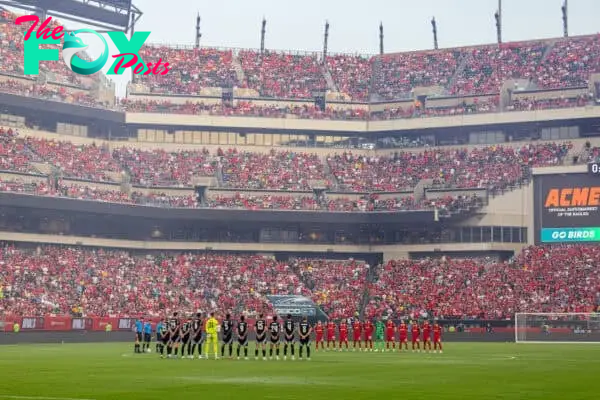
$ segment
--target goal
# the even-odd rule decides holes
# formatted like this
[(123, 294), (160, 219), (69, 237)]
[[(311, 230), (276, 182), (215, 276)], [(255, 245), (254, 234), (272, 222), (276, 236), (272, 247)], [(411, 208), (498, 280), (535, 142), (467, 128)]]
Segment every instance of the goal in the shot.
[(516, 343), (600, 343), (600, 313), (517, 313), (515, 316), (515, 339)]

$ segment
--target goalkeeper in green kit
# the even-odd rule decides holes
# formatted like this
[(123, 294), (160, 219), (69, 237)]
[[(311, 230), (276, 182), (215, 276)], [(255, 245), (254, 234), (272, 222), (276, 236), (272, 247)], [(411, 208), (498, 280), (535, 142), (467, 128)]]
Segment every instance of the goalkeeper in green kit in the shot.
[(375, 347), (375, 351), (378, 352), (380, 348), (383, 353), (385, 347), (384, 340), (384, 332), (385, 326), (382, 320), (378, 320), (376, 323), (375, 328), (375, 342), (376, 340)]

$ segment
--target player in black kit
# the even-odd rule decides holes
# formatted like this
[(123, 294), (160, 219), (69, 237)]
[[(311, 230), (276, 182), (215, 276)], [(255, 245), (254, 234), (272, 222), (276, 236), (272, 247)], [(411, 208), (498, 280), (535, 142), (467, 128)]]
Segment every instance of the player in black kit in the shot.
[(191, 334), (191, 343), (190, 341), (191, 349), (190, 354), (192, 359), (195, 355), (195, 351), (197, 345), (198, 346), (199, 352), (198, 358), (202, 358), (202, 325), (203, 327), (202, 321), (202, 317), (201, 313), (197, 313), (195, 317), (192, 321)]
[(185, 358), (186, 348), (189, 356), (189, 345), (191, 337), (191, 327), (192, 323), (191, 319), (187, 319), (182, 323), (180, 332), (181, 342), (181, 358)]
[(248, 330), (247, 321), (246, 323), (244, 315), (240, 315), (240, 320), (237, 325), (237, 332), (238, 342), (237, 351), (237, 355), (238, 361), (240, 358), (240, 350), (242, 346), (244, 349), (244, 356), (247, 361), (248, 357)]
[(266, 327), (266, 322), (262, 313), (261, 313), (258, 320), (256, 320), (255, 324), (256, 340), (255, 355), (255, 359), (258, 359), (259, 348), (262, 349), (263, 360), (266, 360), (266, 331), (267, 325)]
[(225, 350), (226, 346), (228, 346), (230, 359), (233, 355), (233, 322), (231, 318), (230, 314), (226, 314), (226, 316), (222, 323), (221, 329), (222, 333), (222, 338), (221, 357), (224, 358)]
[(292, 319), (292, 315), (288, 314), (286, 320), (284, 324), (284, 331), (285, 341), (283, 353), (284, 355), (284, 360), (288, 359), (287, 358), (288, 346), (290, 347), (291, 351), (291, 359), (294, 360), (295, 358), (295, 345), (294, 341), (295, 331), (295, 325)]
[(279, 322), (277, 321), (278, 317), (274, 314), (273, 320), (270, 324), (269, 330), (270, 334), (270, 342), (271, 340), (270, 349), (270, 359), (273, 360), (273, 350), (276, 349), (276, 359), (279, 360), (279, 353), (280, 349), (279, 345), (280, 337), (280, 332), (281, 328)]
[(302, 360), (303, 354), (303, 349), (305, 346), (306, 350), (307, 359), (310, 360), (310, 336), (312, 332), (312, 328), (308, 322), (307, 318), (308, 317), (304, 316), (298, 327), (298, 332), (300, 341), (299, 346), (299, 359)]
[(160, 349), (161, 358), (164, 358), (164, 351), (166, 347), (168, 350), (169, 339), (170, 341), (169, 325), (169, 321), (167, 317), (165, 317), (162, 322), (161, 325), (160, 332), (156, 333), (160, 335), (160, 346), (159, 351)]
[(171, 359), (171, 354), (177, 355), (177, 350), (179, 345), (180, 339), (180, 321), (178, 317), (178, 313), (174, 312), (172, 317), (168, 320), (169, 332), (169, 341), (167, 347), (167, 357)]

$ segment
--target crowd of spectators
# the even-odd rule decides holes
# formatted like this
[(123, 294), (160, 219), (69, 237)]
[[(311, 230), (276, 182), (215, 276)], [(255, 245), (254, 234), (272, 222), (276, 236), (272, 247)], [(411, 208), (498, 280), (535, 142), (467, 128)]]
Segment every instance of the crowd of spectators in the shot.
[(238, 82), (236, 73), (232, 63), (233, 55), (232, 50), (220, 50), (212, 48), (178, 48), (163, 46), (145, 46), (140, 49), (140, 56), (145, 61), (155, 64), (161, 59), (163, 64), (168, 62), (170, 70), (166, 75), (154, 74), (142, 75), (137, 82), (145, 85), (151, 93), (170, 94), (183, 94), (198, 95), (203, 88), (237, 86)]
[(570, 38), (567, 40), (561, 40), (555, 43), (552, 49), (546, 58), (537, 69), (535, 75), (536, 81), (540, 87), (555, 89), (558, 88), (587, 87), (591, 74), (600, 72), (600, 35), (596, 34), (591, 36)]
[(400, 191), (412, 188), (423, 179), (431, 179), (435, 185), (460, 188), (486, 188), (492, 191), (502, 190), (519, 183), (528, 173), (528, 167), (541, 167), (561, 164), (571, 147), (571, 143), (544, 143), (542, 144), (528, 144), (518, 147), (497, 145), (470, 149), (431, 149), (420, 153), (406, 152), (398, 152), (391, 156), (373, 155), (361, 155), (348, 152), (328, 156), (327, 160), (330, 170), (337, 180), (342, 189), (359, 192), (376, 191)]
[(216, 104), (206, 104), (202, 102), (187, 102), (179, 104), (175, 104), (168, 101), (144, 101), (128, 99), (122, 99), (121, 104), (126, 111), (136, 113), (154, 113), (200, 115), (231, 116), (277, 118), (286, 118), (291, 115), (293, 118), (308, 119), (357, 120), (368, 120), (368, 114), (367, 110), (354, 108), (340, 109), (327, 107), (323, 110), (311, 104), (294, 105), (260, 105), (250, 101), (240, 100), (233, 104), (220, 103)]
[(3, 296), (0, 300), (0, 313), (33, 316), (52, 314), (69, 315), (75, 310), (86, 316), (130, 315), (164, 316), (165, 312), (180, 311), (190, 312), (219, 309), (252, 316), (260, 312), (269, 312), (270, 308), (265, 296), (272, 294), (299, 294), (305, 290), (298, 275), (285, 263), (266, 257), (255, 255), (221, 254), (137, 254), (120, 251), (59, 247), (40, 247), (36, 249), (15, 248), (11, 245), (0, 248), (0, 284), (3, 288)]
[(410, 97), (413, 88), (434, 86), (447, 87), (458, 66), (462, 55), (460, 51), (452, 50), (443, 50), (431, 52), (413, 52), (392, 54), (379, 56), (380, 66), (374, 77), (373, 91), (383, 100), (392, 100)]
[(491, 259), (453, 259), (444, 257), (436, 259), (390, 261), (379, 270), (377, 279), (369, 284), (370, 299), (365, 311), (367, 316), (386, 315), (397, 317), (418, 317), (424, 315), (441, 318), (446, 317), (500, 319), (510, 318), (515, 312), (591, 312), (597, 309), (600, 290), (600, 281), (597, 264), (600, 257), (599, 246), (567, 245), (532, 247), (528, 248), (509, 262), (501, 262)]
[(109, 173), (118, 173), (122, 170), (120, 165), (112, 156), (110, 152), (106, 147), (93, 144), (89, 145), (79, 145), (66, 141), (57, 141), (32, 137), (25, 137), (25, 144), (32, 153), (34, 161), (48, 163), (60, 169), (65, 176), (100, 182), (113, 180)]
[(209, 176), (214, 176), (216, 171), (216, 164), (206, 149), (198, 150), (185, 150), (174, 152), (169, 152), (162, 149), (146, 150), (129, 147), (122, 147), (113, 150), (112, 156), (128, 173), (131, 179), (131, 183), (146, 186), (191, 186), (194, 177)]
[(570, 108), (583, 107), (590, 103), (590, 97), (585, 95), (580, 95), (576, 97), (567, 97), (561, 96), (557, 97), (540, 99), (536, 98), (520, 98), (513, 100), (512, 104), (507, 109), (510, 111), (529, 111), (551, 109)]
[(403, 107), (399, 105), (394, 107), (386, 108), (382, 111), (372, 112), (368, 118), (372, 120), (387, 120), (432, 117), (452, 116), (459, 115), (487, 113), (498, 111), (499, 101), (499, 96), (493, 96), (482, 99), (475, 98), (473, 103), (468, 104), (464, 102), (455, 106), (439, 107), (425, 107), (419, 102), (414, 102), (408, 106)]
[(324, 164), (318, 155), (299, 152), (272, 150), (268, 153), (262, 153), (240, 152), (235, 149), (225, 151), (219, 150), (222, 167), (223, 184), (227, 187), (236, 188), (261, 189), (292, 190), (311, 190), (310, 180), (326, 181), (327, 177)]
[(17, 178), (12, 180), (0, 179), (0, 192), (6, 192), (44, 196), (58, 197), (114, 203), (132, 204), (157, 207), (174, 208), (196, 208), (200, 207), (197, 197), (193, 194), (187, 194), (177, 195), (162, 193), (145, 193), (134, 191), (129, 195), (118, 188), (111, 189), (92, 185), (77, 184), (60, 180), (57, 185), (49, 185), (47, 181), (28, 182)]
[[(30, 25), (16, 25), (15, 21), (18, 15), (4, 9), (0, 9), (0, 61), (0, 72), (4, 72), (16, 76), (22, 77), (24, 72), (23, 68), (24, 64), (23, 38)], [(39, 68), (40, 72), (45, 74), (48, 81), (60, 84), (89, 89), (89, 84), (86, 84), (93, 76), (87, 76), (87, 80), (80, 79), (80, 75), (71, 72), (63, 62), (47, 61), (42, 60), (39, 64)], [(61, 25), (56, 19), (52, 19), (48, 27), (50, 31)], [(81, 55), (85, 58), (88, 55)]]
[(87, 92), (74, 90), (68, 90), (63, 86), (42, 84), (32, 81), (28, 81), (9, 79), (10, 80), (0, 81), (0, 92), (14, 94), (29, 97), (40, 98), (46, 100), (57, 101), (89, 107), (104, 108), (111, 108), (108, 104), (102, 103)]
[(462, 210), (467, 210), (482, 204), (482, 200), (476, 196), (444, 196), (444, 197), (416, 200), (412, 195), (400, 197), (388, 197), (382, 198), (377, 194), (372, 194), (353, 199), (340, 197), (329, 199), (324, 199), (321, 203), (321, 208), (328, 211), (348, 212), (363, 211), (404, 211), (433, 210), (437, 209), (441, 214), (445, 214)]
[(540, 42), (532, 43), (510, 43), (499, 45), (481, 46), (466, 51), (467, 62), (464, 70), (458, 77), (450, 89), (450, 93), (454, 95), (465, 95), (476, 94), (480, 95), (498, 93), (506, 80), (513, 79), (521, 79), (532, 80), (536, 75), (536, 69), (542, 59), (546, 46)]
[(30, 163), (34, 161), (51, 164), (59, 169), (64, 177), (101, 182), (121, 181), (121, 172), (125, 172), (134, 185), (161, 187), (191, 187), (196, 177), (218, 177), (225, 188), (306, 191), (312, 190), (311, 180), (328, 187), (353, 192), (387, 191), (396, 192), (411, 189), (423, 179), (430, 179), (434, 185), (451, 188), (486, 188), (493, 191), (509, 188), (529, 176), (529, 167), (541, 167), (561, 164), (571, 147), (570, 143), (549, 143), (525, 144), (520, 147), (497, 145), (475, 148), (434, 148), (419, 152), (397, 152), (390, 156), (354, 154), (350, 152), (329, 154), (326, 158), (326, 164), (318, 155), (301, 152), (271, 150), (265, 153), (218, 149), (214, 154), (205, 149), (197, 150), (166, 151), (162, 149), (145, 150), (132, 147), (122, 147), (111, 150), (104, 146), (75, 144), (32, 137), (19, 138), (13, 131), (1, 130), (0, 135), (0, 168), (17, 172), (36, 172)]
[(327, 90), (327, 84), (323, 72), (323, 67), (315, 55), (299, 55), (267, 51), (263, 54), (253, 50), (242, 50), (239, 54), (239, 58), (246, 77), (248, 88), (257, 90), (262, 97), (281, 98), (313, 98), (313, 90)]
[(351, 100), (357, 102), (364, 102), (369, 100), (369, 95), (372, 71), (372, 60), (366, 57), (361, 56), (341, 55), (328, 56), (326, 60), (328, 69), (339, 91), (350, 96)]
[(270, 313), (271, 309), (266, 295), (304, 295), (312, 298), (331, 319), (347, 318), (360, 311), (366, 295), (365, 317), (386, 315), (396, 318), (416, 318), (424, 316), (441, 318), (506, 319), (518, 312), (593, 312), (600, 304), (600, 275), (597, 270), (600, 248), (596, 246), (572, 245), (530, 247), (509, 261), (503, 262), (490, 258), (456, 259), (447, 257), (417, 260), (392, 260), (376, 268), (357, 260), (300, 259), (283, 262), (267, 256), (217, 253), (183, 254), (154, 253), (138, 254), (132, 252), (62, 247), (19, 248), (12, 245), (3, 245), (0, 249), (0, 283), (4, 295), (0, 299), (0, 313), (36, 316), (52, 314), (69, 315), (75, 310), (85, 316), (140, 315), (160, 316), (173, 311), (188, 312), (217, 309), (253, 316), (260, 312)]
[(18, 132), (12, 129), (0, 127), (0, 170), (7, 171), (23, 172), (25, 173), (34, 172), (35, 170), (30, 164), (31, 156), (26, 150), (24, 141), (18, 137)]
[(359, 309), (370, 268), (370, 266), (361, 261), (351, 259), (338, 261), (311, 259), (297, 259), (292, 264), (292, 269), (297, 271), (304, 286), (302, 294), (312, 298), (330, 318), (337, 319), (351, 317)]
[(206, 206), (210, 208), (227, 209), (267, 210), (320, 210), (319, 205), (314, 196), (304, 195), (306, 196), (274, 195), (268, 194), (262, 195), (258, 195), (243, 193), (236, 193), (232, 195), (217, 195), (207, 199)]

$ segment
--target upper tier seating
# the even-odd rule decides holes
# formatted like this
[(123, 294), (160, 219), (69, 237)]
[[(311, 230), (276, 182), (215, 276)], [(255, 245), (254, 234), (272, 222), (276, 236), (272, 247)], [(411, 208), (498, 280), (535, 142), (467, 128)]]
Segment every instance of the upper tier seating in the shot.
[(323, 69), (316, 57), (309, 55), (296, 55), (267, 51), (261, 56), (260, 52), (249, 50), (242, 50), (239, 55), (240, 61), (245, 73), (249, 88), (257, 90), (263, 97), (284, 98), (312, 98), (313, 91), (326, 89), (327, 85), (323, 73)]

